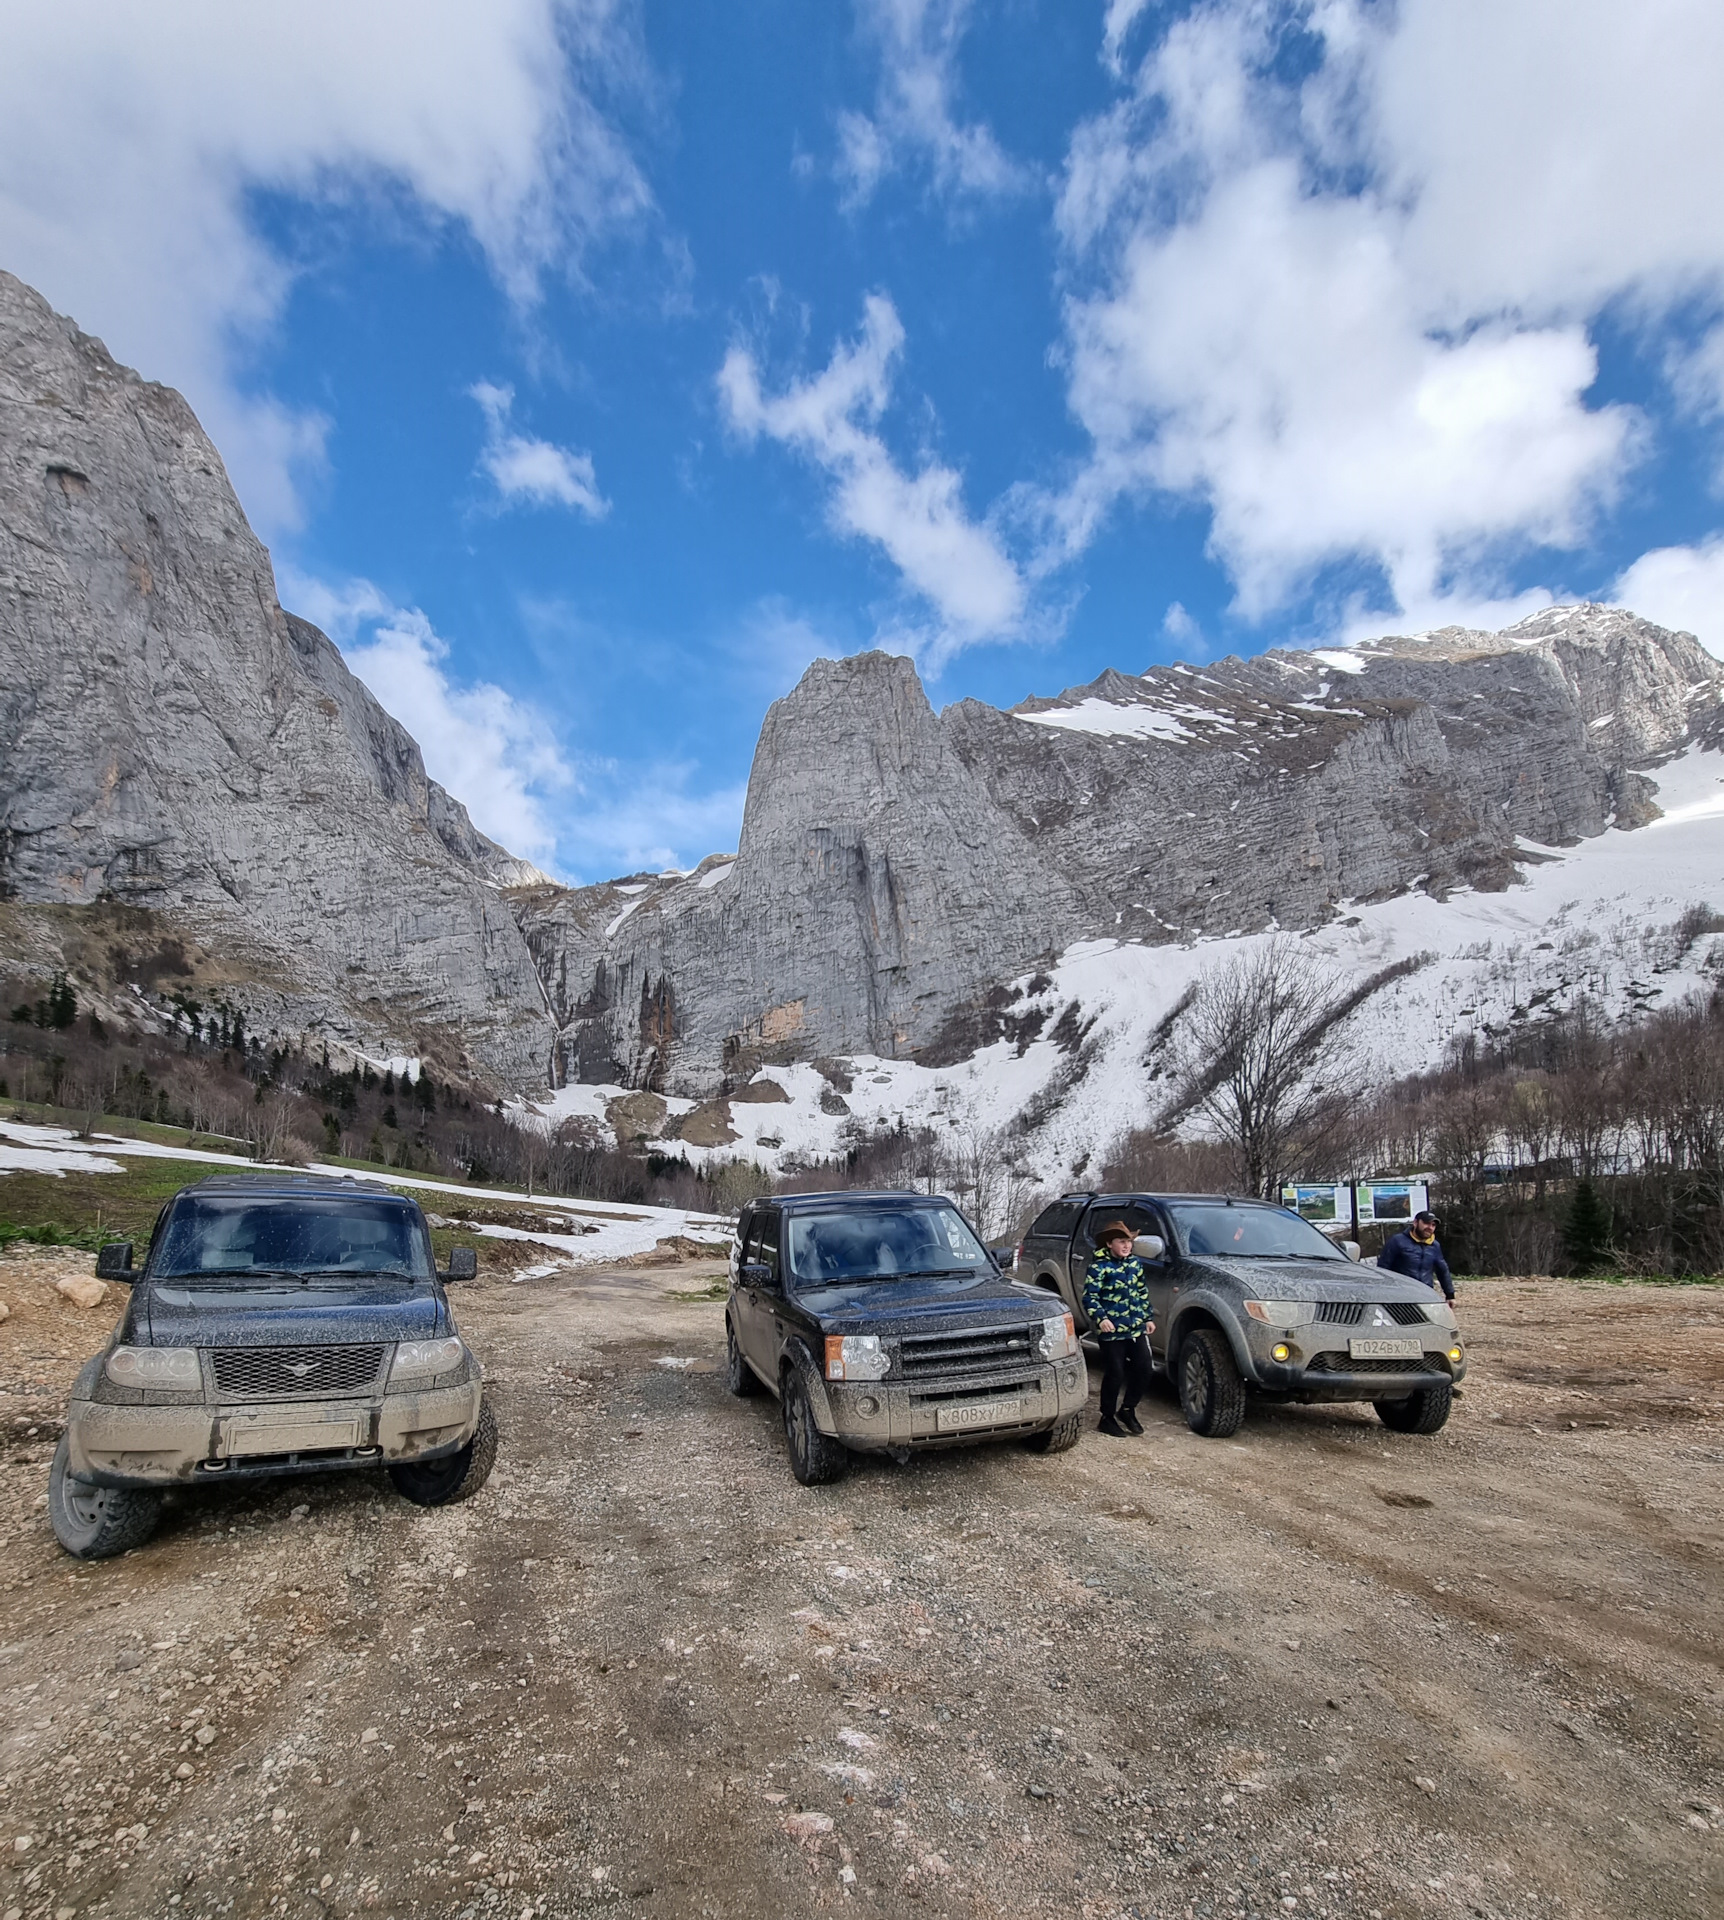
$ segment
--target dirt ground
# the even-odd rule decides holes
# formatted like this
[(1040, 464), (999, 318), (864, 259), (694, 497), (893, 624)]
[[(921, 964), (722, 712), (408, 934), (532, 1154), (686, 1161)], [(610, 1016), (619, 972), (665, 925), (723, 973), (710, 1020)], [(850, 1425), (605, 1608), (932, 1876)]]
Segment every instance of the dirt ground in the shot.
[(67, 1385), (120, 1303), (79, 1310), (48, 1285), (88, 1256), (16, 1253), (0, 1262), (0, 1528), (0, 1920), (79, 1915), (564, 1915), (612, 1905), (642, 1916), (889, 1913), (1121, 1916), (1697, 1915), (1724, 1912), (1719, 1566), (1724, 1452), (1724, 1290), (1479, 1282), (1462, 1294), (1475, 1371), (1449, 1428), (1433, 1440), (1390, 1435), (1365, 1408), (1256, 1411), (1234, 1443), (1197, 1440), (1159, 1393), (1140, 1441), (1096, 1436), (1054, 1459), (1001, 1447), (859, 1466), (838, 1486), (804, 1491), (790, 1477), (772, 1403), (726, 1395), (710, 1264), (482, 1280), (458, 1298), (464, 1326), (486, 1363), (504, 1438), (498, 1470), (474, 1502), (430, 1513), (402, 1503), (379, 1474), (202, 1490), (175, 1501), (155, 1542), (115, 1563), (77, 1566), (52, 1541), (43, 1494)]

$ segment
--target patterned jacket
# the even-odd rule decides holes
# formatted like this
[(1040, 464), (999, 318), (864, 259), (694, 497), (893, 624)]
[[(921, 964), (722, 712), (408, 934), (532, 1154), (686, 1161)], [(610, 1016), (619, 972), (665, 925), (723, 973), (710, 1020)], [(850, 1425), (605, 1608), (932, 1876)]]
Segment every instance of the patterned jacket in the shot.
[(1131, 1340), (1143, 1332), (1151, 1317), (1151, 1305), (1143, 1262), (1134, 1255), (1121, 1260), (1099, 1251), (1088, 1266), (1081, 1303), (1093, 1331), (1102, 1319), (1112, 1320), (1115, 1331), (1109, 1335), (1096, 1335), (1101, 1339)]

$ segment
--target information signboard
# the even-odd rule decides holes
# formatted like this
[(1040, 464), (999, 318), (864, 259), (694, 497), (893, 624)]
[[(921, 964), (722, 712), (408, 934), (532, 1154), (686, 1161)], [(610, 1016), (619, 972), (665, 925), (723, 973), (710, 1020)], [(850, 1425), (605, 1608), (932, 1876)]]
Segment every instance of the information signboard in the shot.
[(1347, 1183), (1326, 1182), (1313, 1184), (1293, 1183), (1282, 1186), (1281, 1203), (1318, 1227), (1327, 1230), (1352, 1227), (1352, 1216)]
[(1429, 1209), (1429, 1187), (1424, 1180), (1358, 1182), (1355, 1188), (1358, 1223), (1362, 1226), (1372, 1224), (1407, 1225), (1417, 1213)]

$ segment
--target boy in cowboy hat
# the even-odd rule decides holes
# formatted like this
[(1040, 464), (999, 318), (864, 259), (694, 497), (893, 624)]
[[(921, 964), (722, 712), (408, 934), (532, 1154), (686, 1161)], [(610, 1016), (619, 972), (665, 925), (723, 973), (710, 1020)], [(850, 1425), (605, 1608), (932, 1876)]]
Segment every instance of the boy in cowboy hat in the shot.
[(1128, 1225), (1118, 1220), (1105, 1224), (1097, 1237), (1097, 1251), (1088, 1267), (1083, 1292), (1083, 1309), (1098, 1339), (1102, 1361), (1101, 1412), (1098, 1431), (1115, 1436), (1144, 1432), (1135, 1410), (1150, 1381), (1152, 1370), (1146, 1335), (1153, 1330), (1148, 1289), (1142, 1262), (1132, 1253), (1133, 1235)]

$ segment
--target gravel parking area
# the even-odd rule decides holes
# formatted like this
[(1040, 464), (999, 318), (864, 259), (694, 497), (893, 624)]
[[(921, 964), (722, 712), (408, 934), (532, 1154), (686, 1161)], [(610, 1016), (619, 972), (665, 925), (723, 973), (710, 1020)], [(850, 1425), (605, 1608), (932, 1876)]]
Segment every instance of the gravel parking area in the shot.
[(1195, 1439), (1164, 1392), (1146, 1406), (1142, 1440), (1086, 1439), (1063, 1457), (992, 1448), (859, 1466), (838, 1486), (803, 1490), (790, 1477), (772, 1403), (728, 1397), (710, 1263), (482, 1278), (457, 1303), (487, 1369), (504, 1436), (497, 1473), (471, 1504), (427, 1513), (398, 1500), (381, 1474), (202, 1490), (177, 1498), (154, 1542), (117, 1562), (81, 1567), (58, 1552), (43, 1497), (66, 1388), (120, 1302), (83, 1309), (53, 1290), (89, 1256), (15, 1252), (0, 1261), (0, 1695), (0, 1920), (99, 1915), (561, 1915), (614, 1906), (645, 1917), (839, 1912), (1115, 1916), (1695, 1915), (1724, 1911), (1719, 1568), (1724, 1450), (1724, 1291), (1524, 1282), (1474, 1283), (1462, 1295), (1474, 1372), (1450, 1427), (1432, 1440), (1391, 1435), (1363, 1408), (1257, 1411), (1234, 1442)]

